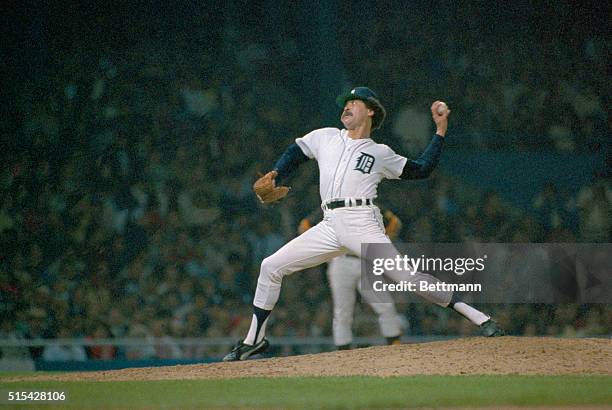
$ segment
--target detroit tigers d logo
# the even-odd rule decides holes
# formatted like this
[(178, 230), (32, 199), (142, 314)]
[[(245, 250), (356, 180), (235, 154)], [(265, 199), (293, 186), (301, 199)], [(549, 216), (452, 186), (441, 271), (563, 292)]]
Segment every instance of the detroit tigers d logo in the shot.
[(357, 159), (356, 167), (353, 169), (359, 171), (363, 173), (364, 174), (370, 174), (371, 172), (372, 167), (375, 161), (375, 158), (367, 153), (361, 152), (361, 154)]

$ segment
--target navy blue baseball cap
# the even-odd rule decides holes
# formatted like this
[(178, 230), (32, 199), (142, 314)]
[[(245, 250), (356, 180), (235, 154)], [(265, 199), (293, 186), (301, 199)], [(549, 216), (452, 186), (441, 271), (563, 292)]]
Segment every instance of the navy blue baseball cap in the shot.
[(370, 88), (366, 87), (356, 87), (349, 92), (339, 95), (336, 100), (337, 104), (340, 108), (344, 108), (347, 101), (352, 100), (358, 99), (360, 100), (367, 101), (371, 98), (377, 100), (379, 100), (377, 96)]
[(369, 87), (356, 87), (349, 92), (339, 95), (336, 99), (337, 105), (342, 109), (343, 109), (347, 101), (354, 100), (361, 100), (368, 103), (369, 108), (374, 109), (375, 113), (372, 119), (372, 129), (380, 128), (386, 116), (386, 111), (384, 107), (380, 102), (376, 94)]

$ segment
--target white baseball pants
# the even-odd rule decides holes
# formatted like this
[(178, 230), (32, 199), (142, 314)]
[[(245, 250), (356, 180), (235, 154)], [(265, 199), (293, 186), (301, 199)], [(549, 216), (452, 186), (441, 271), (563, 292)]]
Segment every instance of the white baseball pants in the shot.
[[(286, 244), (274, 254), (266, 258), (262, 262), (253, 304), (261, 309), (272, 310), (277, 302), (280, 294), (281, 284), (284, 277), (298, 271), (313, 267), (328, 261), (337, 256), (350, 252), (361, 257), (361, 243), (392, 243), (385, 234), (382, 217), (377, 206), (358, 206), (356, 207), (346, 207), (325, 211), (323, 220), (315, 226)], [(430, 275), (418, 272), (413, 275), (406, 271), (390, 271), (385, 274), (394, 281), (426, 281), (430, 283), (437, 283), (441, 281)], [(430, 302), (446, 307), (451, 302), (452, 292), (429, 291), (415, 292)], [(389, 255), (376, 255), (380, 257), (394, 258), (399, 252), (392, 247)]]

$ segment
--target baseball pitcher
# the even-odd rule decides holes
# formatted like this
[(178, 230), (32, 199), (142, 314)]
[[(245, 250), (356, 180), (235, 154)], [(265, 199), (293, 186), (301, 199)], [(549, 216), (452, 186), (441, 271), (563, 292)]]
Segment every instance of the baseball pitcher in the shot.
[[(253, 304), (254, 310), (249, 330), (244, 340), (237, 343), (223, 361), (245, 360), (252, 355), (265, 351), (269, 345), (265, 335), (267, 320), (279, 297), (283, 278), (295, 272), (325, 263), (338, 256), (350, 253), (361, 257), (361, 243), (392, 243), (385, 233), (381, 212), (375, 204), (378, 184), (384, 179), (421, 179), (429, 176), (439, 161), (448, 125), (449, 110), (443, 102), (435, 101), (431, 107), (432, 117), (436, 127), (436, 133), (422, 155), (414, 161), (396, 153), (387, 145), (376, 143), (370, 136), (372, 131), (380, 127), (386, 115), (386, 111), (374, 92), (366, 87), (358, 87), (338, 98), (344, 129), (330, 128), (317, 129), (295, 140), (282, 155), (272, 170), (255, 182), (254, 191), (263, 203), (278, 201), (288, 194), (288, 187), (280, 185), (300, 164), (314, 158), (319, 166), (321, 206), (324, 213), (323, 221), (292, 240), (262, 262)], [(417, 294), (430, 302), (453, 309), (480, 327), (486, 336), (502, 335), (502, 331), (490, 317), (458, 299), (451, 291), (418, 290)], [(426, 282), (435, 288), (440, 281), (431, 275), (414, 271), (389, 271), (385, 274), (394, 281)]]

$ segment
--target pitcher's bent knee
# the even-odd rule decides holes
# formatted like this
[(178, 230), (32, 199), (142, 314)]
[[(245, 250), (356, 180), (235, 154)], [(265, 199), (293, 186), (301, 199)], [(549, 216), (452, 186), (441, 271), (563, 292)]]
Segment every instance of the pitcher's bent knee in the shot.
[(274, 283), (281, 283), (282, 279), (284, 275), (283, 270), (280, 270), (281, 266), (278, 262), (277, 258), (273, 257), (276, 255), (271, 255), (263, 260), (261, 264), (260, 273), (260, 279), (264, 278)]

